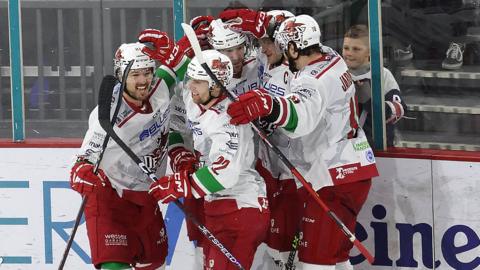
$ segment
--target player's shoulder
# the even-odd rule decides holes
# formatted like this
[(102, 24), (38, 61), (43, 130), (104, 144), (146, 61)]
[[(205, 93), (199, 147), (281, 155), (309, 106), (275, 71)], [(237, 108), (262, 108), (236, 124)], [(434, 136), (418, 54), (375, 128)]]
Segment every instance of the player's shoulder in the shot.
[(227, 115), (226, 111), (227, 111), (228, 106), (231, 102), (230, 101), (226, 96), (222, 96), (217, 102), (208, 109), (209, 112), (215, 116), (215, 115), (218, 117), (222, 116)]

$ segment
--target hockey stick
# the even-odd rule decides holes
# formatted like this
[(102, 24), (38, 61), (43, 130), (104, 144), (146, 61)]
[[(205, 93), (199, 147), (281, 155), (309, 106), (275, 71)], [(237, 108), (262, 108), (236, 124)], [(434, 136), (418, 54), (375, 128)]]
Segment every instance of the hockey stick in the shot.
[[(99, 121), (101, 126), (105, 131), (122, 149), (139, 167), (151, 180), (155, 182), (159, 180), (159, 179), (145, 164), (121, 139), (116, 133), (113, 128), (113, 126), (109, 120), (110, 108), (110, 103), (112, 92), (102, 91), (99, 96)], [(184, 205), (177, 200), (174, 202), (177, 207), (182, 210), (186, 217), (190, 219), (211, 243), (219, 249), (226, 258), (236, 266), (239, 270), (245, 270), (238, 260), (227, 249), (204, 225), (198, 222), (198, 221), (192, 214), (185, 210)]]
[[(68, 255), (79, 225), (84, 212), (84, 210), (87, 200), (87, 196), (82, 196), (82, 201), (75, 220), (73, 229), (71, 234), (68, 240), (61, 260), (59, 265), (58, 270), (63, 270)], [(117, 117), (120, 107), (122, 94), (126, 84), (126, 80), (131, 67), (135, 60), (131, 60), (127, 65), (122, 78), (122, 82), (117, 102), (113, 116), (111, 120), (112, 124), (114, 123)], [(99, 92), (99, 104), (100, 102), (100, 93), (107, 91), (112, 92), (116, 84), (117, 80), (114, 76), (106, 75), (102, 80)], [(103, 158), (104, 151), (107, 145), (109, 140), (108, 133), (104, 139), (101, 152), (96, 163), (93, 171), (96, 176), (100, 163)]]
[[(251, 123), (252, 128), (256, 131), (263, 141), (267, 144), (269, 148), (275, 152), (285, 165), (289, 168), (291, 172), (302, 184), (320, 206), (337, 225), (354, 245), (368, 261), (372, 265), (374, 258), (365, 247), (335, 214), (328, 207), (308, 183), (298, 170), (294, 166), (285, 156), (278, 147), (272, 144), (265, 134), (258, 125), (256, 122)], [(237, 99), (236, 95), (227, 89), (212, 72), (206, 63), (202, 53), (200, 46), (194, 31), (189, 24), (182, 23), (182, 27), (190, 43), (199, 62), (213, 81), (220, 86), (222, 90), (226, 93), (229, 98), (233, 101)]]

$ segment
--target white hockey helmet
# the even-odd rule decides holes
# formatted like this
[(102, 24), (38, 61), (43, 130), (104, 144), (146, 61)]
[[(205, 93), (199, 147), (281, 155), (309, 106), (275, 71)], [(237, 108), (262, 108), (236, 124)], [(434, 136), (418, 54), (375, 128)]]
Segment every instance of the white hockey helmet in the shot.
[(320, 39), (321, 35), (320, 29), (318, 24), (311, 16), (307, 15), (301, 15), (289, 18), (283, 22), (280, 26), (276, 35), (275, 40), (281, 49), (282, 51), (286, 51), (290, 42), (294, 42), (298, 49), (303, 49), (309, 47), (313, 45), (321, 45)]
[(142, 50), (146, 45), (136, 42), (138, 43), (125, 43), (120, 46), (117, 50), (114, 57), (114, 73), (117, 78), (121, 81), (125, 70), (130, 60), (135, 60), (130, 70), (138, 69), (149, 68), (155, 69), (156, 65), (155, 61), (148, 56), (143, 53)]
[[(224, 86), (228, 85), (233, 77), (233, 66), (231, 60), (225, 55), (215, 50), (206, 50), (202, 51), (205, 61), (210, 68), (213, 74), (215, 74), (219, 80)], [(208, 81), (210, 89), (215, 85), (215, 83), (200, 64), (197, 57), (194, 57), (189, 64), (187, 70), (187, 81), (191, 79), (202, 80)]]
[(287, 18), (294, 17), (295, 15), (289, 11), (285, 10), (271, 10), (266, 12), (267, 16), (271, 16), (270, 23), (269, 21), (269, 26), (267, 29), (267, 35), (273, 39), (275, 39), (275, 37), (280, 26), (283, 21), (287, 19)]
[(247, 39), (245, 34), (233, 31), (228, 27), (228, 25), (222, 22), (221, 19), (216, 19), (211, 22), (208, 36), (208, 40), (210, 44), (214, 49), (218, 50), (229, 49), (236, 46), (240, 45), (245, 44)]
[(271, 11), (267, 11), (267, 15), (274, 17), (281, 16), (286, 17), (284, 18), (294, 17), (294, 14), (289, 11), (285, 10), (269, 10)]

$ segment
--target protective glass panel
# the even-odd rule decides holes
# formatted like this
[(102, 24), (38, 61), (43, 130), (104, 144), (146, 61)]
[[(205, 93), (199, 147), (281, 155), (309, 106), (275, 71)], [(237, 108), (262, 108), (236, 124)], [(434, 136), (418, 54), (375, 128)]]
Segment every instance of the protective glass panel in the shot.
[[(113, 74), (113, 58), (116, 50), (122, 43), (136, 42), (138, 33), (145, 28), (159, 28), (173, 36), (173, 20), (172, 1), (21, 1), (24, 77), (25, 129), (27, 138), (65, 137), (82, 138), (86, 130), (89, 113), (96, 106), (99, 86), (104, 75)], [(11, 121), (8, 51), (8, 21), (6, 1), (2, 1), (0, 8), (0, 120), (1, 130), (0, 137), (11, 137), (11, 129), (7, 130)]]
[(383, 43), (384, 47), (384, 64), (394, 75), (408, 109), (404, 115), (408, 117), (397, 122), (395, 146), (441, 149), (472, 150), (480, 150), (480, 94), (479, 90), (480, 68), (480, 0), (431, 1), (401, 0), (398, 1), (383, 1), (382, 8)]

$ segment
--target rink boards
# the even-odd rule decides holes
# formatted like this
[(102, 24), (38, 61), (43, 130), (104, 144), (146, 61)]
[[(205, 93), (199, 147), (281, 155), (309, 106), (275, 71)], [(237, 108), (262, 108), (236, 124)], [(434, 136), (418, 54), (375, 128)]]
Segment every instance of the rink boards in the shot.
[[(376, 257), (375, 266), (370, 266), (356, 250), (352, 250), (351, 259), (357, 269), (444, 269), (474, 269), (480, 266), (480, 163), (476, 162), (385, 157), (377, 159), (381, 176), (375, 179), (368, 200), (361, 213), (356, 233), (358, 237)], [(69, 189), (68, 180), (69, 170), (75, 150), (70, 148), (59, 149), (49, 148), (0, 148), (0, 262), (0, 269), (48, 270), (57, 268), (81, 201), (80, 195)], [(193, 269), (194, 262), (192, 245), (187, 241), (182, 214), (172, 205), (162, 209), (166, 220), (170, 249), (167, 269)], [(82, 222), (64, 269), (91, 269), (88, 243), (84, 224)], [(257, 259), (253, 269), (262, 262)]]

